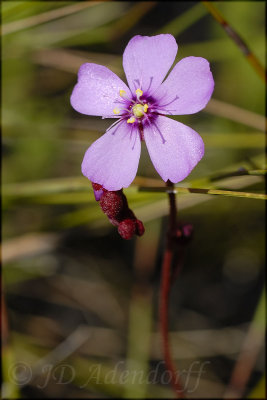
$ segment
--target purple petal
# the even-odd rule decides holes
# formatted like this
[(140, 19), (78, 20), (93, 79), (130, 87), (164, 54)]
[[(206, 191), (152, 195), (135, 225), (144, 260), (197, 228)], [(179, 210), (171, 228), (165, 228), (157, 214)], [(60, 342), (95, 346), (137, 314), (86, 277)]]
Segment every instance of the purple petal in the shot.
[[(207, 60), (200, 57), (187, 57), (178, 62), (169, 75), (154, 95), (158, 100), (160, 105), (163, 106), (164, 113), (173, 115), (192, 114), (197, 112), (203, 109), (209, 101), (214, 89), (214, 80)], [(175, 101), (171, 101), (177, 97), (178, 97)], [(167, 112), (166, 113), (166, 109), (171, 111)]]
[(174, 61), (178, 47), (176, 42), (173, 36), (169, 34), (163, 34), (151, 37), (145, 36), (136, 36), (132, 38), (125, 49), (123, 56), (123, 65), (124, 69), (130, 89), (134, 93), (137, 88), (141, 88), (145, 92), (149, 90), (149, 94), (160, 85)]
[(122, 121), (117, 126), (113, 127), (91, 145), (86, 152), (82, 164), (82, 173), (90, 180), (101, 185), (106, 189), (110, 191), (114, 191), (119, 190), (124, 187), (128, 187), (136, 176), (141, 148), (141, 143), (138, 131), (135, 127)]
[(101, 198), (104, 192), (103, 193), (103, 189), (97, 190), (93, 189), (94, 194), (96, 202), (97, 200), (98, 202)]
[(154, 123), (144, 128), (144, 135), (149, 154), (156, 170), (165, 182), (169, 179), (171, 182), (176, 183), (186, 178), (204, 155), (204, 144), (199, 134), (187, 126), (169, 118), (159, 116)]
[(80, 113), (89, 115), (100, 116), (114, 117), (113, 108), (119, 107), (120, 103), (113, 103), (117, 100), (121, 100), (119, 93), (121, 89), (125, 91), (128, 96), (130, 96), (130, 91), (123, 81), (115, 74), (110, 70), (104, 66), (91, 63), (85, 63), (80, 68), (78, 74), (78, 81), (73, 90), (70, 101), (73, 108)]

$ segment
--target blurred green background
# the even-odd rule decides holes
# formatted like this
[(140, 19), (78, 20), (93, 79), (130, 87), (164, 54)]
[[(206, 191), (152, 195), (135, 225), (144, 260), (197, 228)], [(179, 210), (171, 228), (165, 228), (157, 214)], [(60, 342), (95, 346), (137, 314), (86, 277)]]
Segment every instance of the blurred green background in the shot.
[[(213, 188), (261, 194), (264, 190), (263, 175), (222, 177), (241, 168), (255, 171), (264, 170), (265, 90), (264, 83), (236, 45), (201, 2), (127, 2), (3, 1), (1, 6), (2, 24), (2, 187), (3, 325), (3, 398), (170, 398), (175, 396), (164, 376), (164, 368), (159, 335), (157, 308), (161, 261), (165, 238), (168, 203), (165, 193), (156, 193), (145, 190), (148, 184), (160, 185), (160, 180), (143, 145), (137, 180), (125, 192), (131, 208), (145, 224), (146, 232), (143, 237), (124, 242), (95, 202), (90, 183), (81, 175), (80, 166), (85, 150), (110, 126), (110, 121), (78, 114), (71, 108), (69, 99), (81, 64), (87, 61), (105, 65), (125, 80), (122, 64), (123, 49), (134, 35), (174, 34), (179, 47), (177, 61), (186, 56), (199, 56), (209, 59), (215, 82), (214, 94), (206, 109), (197, 114), (174, 118), (190, 126), (202, 136), (206, 147), (205, 157), (180, 187)], [(245, 397), (264, 398), (264, 367), (263, 334), (265, 321), (263, 276), (265, 254), (264, 203), (261, 199), (214, 196), (203, 194), (178, 194), (178, 220), (194, 224), (194, 238), (188, 246), (182, 272), (172, 288), (170, 311), (170, 335), (172, 354), (190, 398), (221, 398), (226, 393), (234, 369), (245, 365), (244, 379), (236, 379)], [(212, 2), (264, 66), (265, 60), (265, 1)], [(157, 382), (134, 379), (135, 371), (142, 371), (144, 378), (157, 369)], [(123, 371), (129, 372), (128, 378), (120, 381)]]

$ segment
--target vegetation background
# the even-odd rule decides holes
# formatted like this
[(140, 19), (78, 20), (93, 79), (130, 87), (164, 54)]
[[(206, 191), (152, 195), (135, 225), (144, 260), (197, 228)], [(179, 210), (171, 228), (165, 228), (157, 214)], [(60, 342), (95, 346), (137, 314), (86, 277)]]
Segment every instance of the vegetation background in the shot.
[[(162, 185), (143, 145), (137, 180), (125, 192), (130, 206), (146, 226), (145, 236), (129, 241), (122, 240), (94, 200), (90, 183), (81, 175), (80, 166), (85, 150), (110, 126), (110, 121), (78, 114), (71, 108), (69, 100), (81, 63), (90, 62), (105, 65), (125, 80), (122, 65), (122, 53), (129, 40), (135, 35), (174, 34), (179, 46), (177, 60), (187, 56), (201, 56), (209, 60), (215, 81), (215, 90), (211, 101), (205, 110), (197, 114), (178, 117), (180, 121), (195, 129), (204, 139), (206, 150), (204, 158), (187, 179), (179, 184), (180, 188), (199, 188), (238, 191), (256, 194), (245, 197), (189, 193), (178, 193), (178, 220), (194, 225), (194, 237), (188, 246), (182, 272), (172, 286), (170, 310), (170, 335), (172, 354), (190, 398), (226, 398), (231, 381), (237, 388), (237, 397), (264, 398), (264, 255), (264, 202), (258, 197), (264, 190), (264, 166), (265, 90), (264, 83), (237, 46), (201, 2), (55, 1), (3, 1), (1, 10), (2, 22), (2, 115), (3, 137), (2, 186), (3, 324), (3, 375), (2, 398), (171, 398), (175, 396), (166, 379), (159, 336), (157, 307), (161, 263), (165, 239), (168, 204), (166, 193), (149, 191), (149, 187)], [(265, 1), (220, 1), (211, 3), (222, 13), (229, 24), (243, 39), (261, 63), (265, 63)], [(149, 382), (134, 376), (139, 371), (144, 377), (157, 369), (157, 382)], [(226, 176), (242, 168), (253, 172), (246, 175)], [(129, 371), (128, 378), (121, 382), (122, 371)]]

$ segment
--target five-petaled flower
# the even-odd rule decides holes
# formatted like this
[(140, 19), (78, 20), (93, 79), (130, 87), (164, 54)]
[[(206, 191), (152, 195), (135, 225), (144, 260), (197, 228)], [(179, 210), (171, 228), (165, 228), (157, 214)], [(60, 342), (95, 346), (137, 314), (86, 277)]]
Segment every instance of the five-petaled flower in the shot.
[(88, 179), (101, 185), (107, 190), (114, 191), (129, 186), (135, 177), (137, 172), (141, 148), (141, 140), (145, 141), (150, 157), (155, 168), (164, 181), (169, 180), (174, 183), (181, 181), (187, 177), (204, 155), (204, 144), (200, 136), (193, 130), (187, 126), (166, 116), (171, 115), (193, 114), (204, 108), (212, 95), (214, 84), (208, 61), (200, 57), (187, 57), (178, 62), (164, 81), (164, 79), (175, 59), (178, 47), (174, 37), (168, 33), (155, 36), (136, 36), (132, 38), (126, 47), (123, 56), (123, 65), (129, 87), (116, 75), (110, 70), (104, 66), (91, 63), (86, 63), (81, 66), (78, 75), (78, 81), (71, 95), (71, 103), (74, 109), (80, 113), (107, 118), (120, 118), (111, 125), (104, 134), (89, 147), (85, 154), (82, 164), (82, 172)]

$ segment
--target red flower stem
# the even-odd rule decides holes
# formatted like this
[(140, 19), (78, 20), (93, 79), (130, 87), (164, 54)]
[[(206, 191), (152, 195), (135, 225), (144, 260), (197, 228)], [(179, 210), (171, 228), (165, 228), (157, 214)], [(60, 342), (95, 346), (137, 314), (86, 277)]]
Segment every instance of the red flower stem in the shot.
[(168, 311), (170, 288), (170, 283), (172, 260), (173, 260), (174, 246), (173, 236), (176, 228), (176, 213), (177, 215), (176, 199), (174, 189), (174, 185), (169, 181), (167, 181), (167, 185), (170, 189), (168, 193), (170, 210), (169, 215), (169, 225), (167, 235), (167, 241), (163, 259), (161, 280), (160, 295), (159, 307), (160, 329), (161, 336), (163, 347), (163, 352), (166, 369), (169, 371), (173, 388), (178, 398), (183, 398), (185, 397), (183, 389), (179, 381), (179, 375), (173, 363), (170, 352), (168, 328)]

